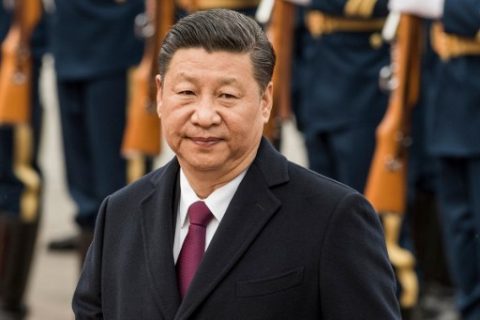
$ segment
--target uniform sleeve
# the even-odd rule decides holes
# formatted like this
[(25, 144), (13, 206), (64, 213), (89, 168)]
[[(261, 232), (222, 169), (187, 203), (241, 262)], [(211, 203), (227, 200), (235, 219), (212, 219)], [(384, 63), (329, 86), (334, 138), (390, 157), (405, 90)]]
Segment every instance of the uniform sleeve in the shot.
[(480, 1), (476, 0), (445, 0), (444, 15), (442, 21), (446, 32), (468, 37), (472, 37), (479, 36), (480, 28)]
[(394, 274), (386, 250), (382, 227), (378, 217), (366, 200), (360, 194), (349, 194), (341, 201), (331, 218), (325, 240), (322, 246), (322, 255), (319, 272), (321, 299), (321, 304), (324, 311), (325, 319), (345, 320), (350, 319), (401, 319), (396, 294), (396, 284)]
[(11, 20), (11, 15), (4, 7), (1, 1), (0, 3), (0, 44), (2, 40), (3, 41), (9, 29)]
[(387, 15), (388, 11), (387, 6), (389, 0), (312, 0), (310, 7), (312, 9), (319, 10), (328, 14), (340, 16), (345, 16), (355, 18), (363, 18), (382, 17)]
[(72, 306), (75, 315), (75, 319), (80, 320), (84, 320), (103, 319), (102, 303), (101, 280), (103, 241), (103, 234), (105, 223), (105, 214), (106, 214), (108, 198), (103, 201), (103, 202), (100, 208), (96, 224), (93, 241), (87, 253), (82, 272), (73, 297)]

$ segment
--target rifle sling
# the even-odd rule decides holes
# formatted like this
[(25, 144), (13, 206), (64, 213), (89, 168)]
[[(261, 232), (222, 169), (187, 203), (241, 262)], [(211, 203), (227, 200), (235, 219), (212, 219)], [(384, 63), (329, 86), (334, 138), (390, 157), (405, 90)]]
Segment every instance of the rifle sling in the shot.
[(480, 36), (473, 38), (463, 37), (447, 33), (443, 29), (442, 24), (437, 22), (433, 25), (431, 30), (432, 34), (432, 46), (437, 54), (439, 55), (442, 60), (447, 60), (458, 57), (470, 55), (480, 55)]
[(329, 15), (317, 10), (310, 10), (305, 17), (305, 23), (307, 28), (312, 36), (317, 37), (327, 34), (338, 32), (369, 32), (380, 31), (383, 27), (385, 20), (384, 18), (374, 18), (370, 19), (350, 18), (338, 17)]

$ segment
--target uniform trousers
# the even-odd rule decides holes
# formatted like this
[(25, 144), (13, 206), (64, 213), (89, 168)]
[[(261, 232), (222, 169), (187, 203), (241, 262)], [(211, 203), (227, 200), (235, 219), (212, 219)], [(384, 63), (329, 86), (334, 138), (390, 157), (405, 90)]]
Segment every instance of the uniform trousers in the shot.
[(444, 157), (440, 158), (439, 195), (441, 217), (447, 254), (451, 270), (452, 277), (458, 289), (458, 304), (464, 320), (480, 319), (480, 157), (470, 158), (460, 158)]
[(315, 171), (330, 177), (350, 186), (362, 193), (363, 191), (370, 167), (371, 161), (375, 146), (375, 133), (376, 127), (373, 125), (359, 125), (328, 131), (320, 131), (313, 133), (306, 133), (305, 140), (309, 164), (309, 168)]
[(122, 158), (120, 151), (126, 119), (127, 80), (126, 71), (115, 74), (86, 80), (58, 80), (57, 82), (66, 170), (66, 174), (69, 191), (77, 207), (76, 221), (82, 230), (93, 230), (98, 209), (102, 200), (109, 194), (122, 187), (126, 184), (126, 161)]

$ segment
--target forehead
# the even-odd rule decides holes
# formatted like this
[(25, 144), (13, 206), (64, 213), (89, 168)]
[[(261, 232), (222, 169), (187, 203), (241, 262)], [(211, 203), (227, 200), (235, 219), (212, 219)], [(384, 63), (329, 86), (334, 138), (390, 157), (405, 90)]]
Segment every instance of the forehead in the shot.
[(221, 75), (225, 78), (233, 79), (239, 77), (253, 78), (253, 68), (250, 53), (240, 53), (225, 51), (215, 51), (209, 52), (202, 48), (189, 48), (187, 49), (180, 49), (176, 51), (171, 60), (168, 68), (165, 77), (176, 77), (180, 76), (187, 77), (194, 77), (212, 75)]

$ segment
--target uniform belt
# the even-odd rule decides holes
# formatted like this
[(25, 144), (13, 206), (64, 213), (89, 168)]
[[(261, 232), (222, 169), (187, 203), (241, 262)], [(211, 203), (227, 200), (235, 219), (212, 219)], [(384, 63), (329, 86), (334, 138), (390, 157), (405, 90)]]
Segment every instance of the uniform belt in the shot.
[(472, 38), (458, 36), (444, 32), (443, 28), (441, 23), (435, 23), (432, 28), (432, 46), (441, 59), (446, 60), (457, 57), (465, 56), (470, 55), (480, 55), (480, 37)]
[(317, 37), (326, 34), (337, 32), (370, 32), (382, 30), (385, 20), (384, 18), (368, 19), (360, 19), (331, 16), (316, 10), (313, 10), (308, 12), (305, 18), (306, 26), (312, 36)]
[(182, 8), (182, 3), (189, 2), (189, 7), (195, 11), (199, 10), (203, 10), (217, 8), (234, 9), (249, 8), (258, 6), (260, 0), (197, 0), (181, 1), (177, 0), (177, 2)]

